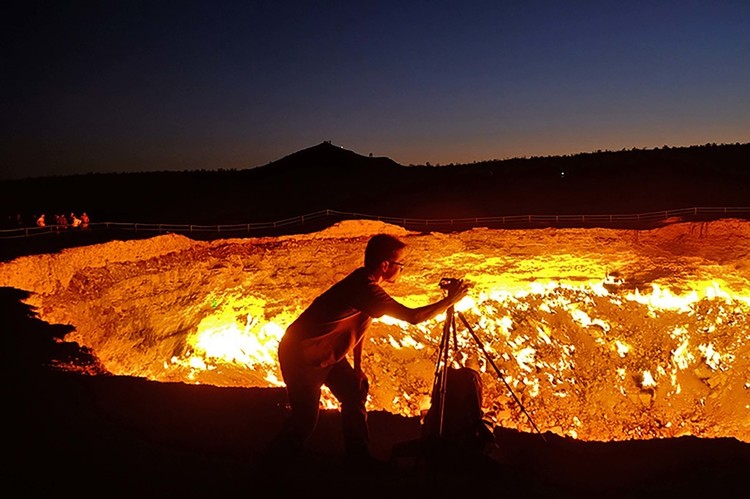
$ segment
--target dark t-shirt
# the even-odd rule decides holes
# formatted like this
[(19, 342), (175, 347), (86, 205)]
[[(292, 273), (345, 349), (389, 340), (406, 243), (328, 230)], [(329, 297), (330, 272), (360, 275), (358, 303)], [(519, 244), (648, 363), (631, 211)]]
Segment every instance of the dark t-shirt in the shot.
[(381, 317), (388, 308), (392, 308), (395, 300), (382, 289), (368, 274), (365, 268), (360, 267), (316, 298), (311, 304), (287, 329), (284, 339), (296, 342), (304, 361), (320, 367), (326, 367), (342, 360), (362, 338), (373, 317)]

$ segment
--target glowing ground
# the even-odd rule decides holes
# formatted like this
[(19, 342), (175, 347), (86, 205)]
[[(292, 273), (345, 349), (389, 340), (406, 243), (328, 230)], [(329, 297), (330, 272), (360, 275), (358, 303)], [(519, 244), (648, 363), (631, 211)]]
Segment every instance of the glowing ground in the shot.
[[(30, 301), (44, 321), (75, 327), (65, 339), (90, 348), (110, 373), (166, 381), (248, 387), (281, 386), (274, 350), (286, 326), (317, 295), (360, 264), (368, 237), (381, 231), (399, 235), (408, 245), (407, 264), (400, 283), (385, 286), (399, 301), (416, 306), (439, 298), (440, 277), (463, 277), (474, 283), (469, 296), (457, 307), (476, 331), (504, 378), (540, 429), (585, 440), (623, 440), (680, 436), (731, 437), (750, 443), (750, 222), (723, 220), (707, 223), (677, 223), (650, 230), (574, 229), (503, 230), (476, 229), (457, 233), (418, 233), (372, 221), (347, 221), (315, 234), (202, 242), (175, 235), (70, 249), (57, 254), (22, 257), (0, 265), (0, 285), (31, 291)], [(370, 408), (413, 417), (427, 408), (444, 317), (414, 327), (385, 317), (372, 324), (363, 365), (371, 380)], [(529, 421), (467, 331), (459, 323), (460, 361), (467, 355), (478, 361), (483, 372), (486, 417), (499, 426), (532, 431)]]

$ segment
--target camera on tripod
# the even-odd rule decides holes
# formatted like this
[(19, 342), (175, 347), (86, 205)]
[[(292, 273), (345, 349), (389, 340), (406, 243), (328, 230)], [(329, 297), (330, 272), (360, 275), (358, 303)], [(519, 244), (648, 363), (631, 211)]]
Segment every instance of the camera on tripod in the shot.
[(442, 289), (447, 290), (452, 286), (462, 283), (463, 281), (462, 279), (454, 278), (442, 278), (439, 283), (439, 287)]

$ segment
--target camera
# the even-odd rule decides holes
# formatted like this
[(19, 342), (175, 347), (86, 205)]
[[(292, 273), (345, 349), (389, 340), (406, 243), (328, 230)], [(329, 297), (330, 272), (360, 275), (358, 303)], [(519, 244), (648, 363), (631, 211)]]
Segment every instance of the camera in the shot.
[(440, 280), (439, 285), (440, 289), (448, 290), (449, 288), (457, 283), (461, 284), (462, 280), (463, 279), (451, 278), (445, 278), (445, 277)]

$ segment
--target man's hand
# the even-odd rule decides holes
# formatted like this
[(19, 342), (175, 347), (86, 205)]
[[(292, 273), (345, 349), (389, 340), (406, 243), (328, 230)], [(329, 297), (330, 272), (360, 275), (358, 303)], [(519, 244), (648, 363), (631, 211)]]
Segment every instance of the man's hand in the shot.
[(453, 304), (454, 304), (461, 300), (468, 293), (469, 283), (461, 279), (454, 279), (449, 285), (446, 289), (448, 298), (450, 298)]

